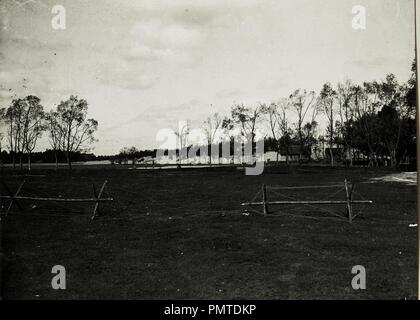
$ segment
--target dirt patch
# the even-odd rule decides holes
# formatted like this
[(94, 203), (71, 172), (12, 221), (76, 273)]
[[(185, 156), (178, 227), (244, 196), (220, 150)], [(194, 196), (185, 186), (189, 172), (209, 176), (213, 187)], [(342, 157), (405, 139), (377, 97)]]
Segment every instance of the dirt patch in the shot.
[(383, 176), (370, 179), (368, 182), (372, 183), (379, 182), (396, 182), (405, 184), (410, 185), (417, 185), (417, 172), (402, 172), (398, 173), (394, 173)]

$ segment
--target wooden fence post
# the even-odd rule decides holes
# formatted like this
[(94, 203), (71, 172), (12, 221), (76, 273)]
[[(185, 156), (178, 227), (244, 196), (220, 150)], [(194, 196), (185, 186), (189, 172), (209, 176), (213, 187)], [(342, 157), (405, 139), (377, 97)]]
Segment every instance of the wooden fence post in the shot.
[(12, 193), (3, 180), (2, 183), (7, 192), (9, 193), (11, 201), (5, 213), (5, 215), (6, 217), (9, 213), (14, 203), (16, 203), (16, 204), (20, 210), (23, 210), (19, 203), (19, 202), (14, 198), (18, 196), (26, 181), (24, 180), (20, 185), (14, 195)]
[[(268, 207), (270, 205), (276, 206), (289, 205), (309, 205), (313, 206), (318, 205), (346, 205), (346, 211), (347, 215), (340, 214), (339, 217), (344, 219), (348, 219), (349, 223), (351, 224), (353, 220), (359, 213), (353, 214), (352, 210), (354, 205), (367, 204), (373, 204), (373, 200), (353, 200), (353, 196), (354, 192), (355, 184), (351, 182), (351, 187), (350, 187), (346, 178), (344, 181), (344, 187), (346, 194), (346, 198), (341, 200), (285, 200), (277, 201), (273, 200), (269, 201), (267, 198), (267, 194), (266, 185), (262, 183), (262, 187), (261, 191), (256, 194), (254, 198), (258, 197), (259, 193), (262, 192), (262, 201), (257, 201), (247, 202), (241, 203), (241, 206), (263, 206), (263, 215), (270, 215)], [(322, 188), (341, 187), (337, 192), (343, 190), (343, 185), (337, 184), (339, 185), (316, 186), (318, 188)], [(312, 188), (315, 186), (305, 186), (303, 187), (282, 187), (276, 189), (295, 189)]]
[(266, 202), (267, 202), (266, 187), (266, 186), (264, 183), (262, 186), (263, 204), (263, 212), (265, 215), (268, 214), (268, 206)]
[[(42, 201), (65, 202), (94, 202), (95, 204), (91, 218), (92, 219), (96, 218), (96, 217), (99, 212), (99, 203), (111, 201), (115, 200), (111, 197), (102, 197), (106, 186), (109, 181), (105, 180), (98, 194), (95, 185), (93, 185), (94, 198), (75, 198), (47, 197), (27, 196), (23, 196), (19, 195), (26, 181), (22, 182), (15, 193), (12, 193), (11, 191), (3, 180), (0, 180), (0, 184), (2, 184), (3, 188), (1, 191), (2, 193), (4, 188), (9, 195), (4, 195), (0, 192), (0, 206), (3, 206), (3, 199), (10, 200), (7, 210), (5, 212), (4, 216), (7, 216), (12, 208), (14, 203), (21, 211), (24, 211), (18, 200)], [(0, 207), (0, 222), (2, 214), (3, 208), (4, 207)]]
[[(350, 194), (348, 187), (347, 179), (345, 179), (344, 182), (345, 190), (346, 194), (347, 210), (349, 222), (351, 225), (352, 221), (352, 197)], [(352, 188), (353, 190), (353, 187)]]
[[(102, 186), (97, 196), (96, 195), (96, 190), (94, 186), (94, 189), (95, 197), (99, 200), (101, 197), (105, 187), (108, 181), (106, 179)], [(95, 204), (92, 216), (91, 218), (92, 220), (96, 218), (97, 214), (99, 211), (99, 201), (97, 201)]]

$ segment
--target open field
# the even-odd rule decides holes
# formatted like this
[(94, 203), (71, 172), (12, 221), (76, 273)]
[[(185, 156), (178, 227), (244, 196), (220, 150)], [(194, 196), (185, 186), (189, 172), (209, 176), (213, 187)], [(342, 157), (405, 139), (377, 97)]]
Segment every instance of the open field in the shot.
[[(337, 298), (342, 299), (391, 299), (414, 298), (417, 290), (417, 228), (408, 227), (410, 223), (417, 223), (416, 204), (416, 186), (392, 181), (365, 182), (372, 178), (383, 176), (393, 172), (376, 169), (339, 169), (304, 167), (291, 167), (267, 168), (262, 176), (245, 176), (243, 172), (232, 168), (219, 168), (145, 171), (92, 166), (75, 168), (74, 172), (34, 169), (28, 177), (16, 175), (6, 168), (5, 180), (13, 191), (23, 179), (28, 180), (21, 195), (86, 197), (92, 195), (92, 182), (98, 187), (106, 178), (109, 182), (108, 191), (116, 200), (103, 206), (101, 217), (94, 221), (89, 220), (93, 205), (36, 203), (25, 202), (26, 212), (19, 212), (15, 206), (11, 216), (3, 220), (3, 298), (48, 299), (88, 298), (181, 299), (201, 298), (222, 299), (234, 298), (279, 299)], [(251, 200), (264, 183), (268, 185), (299, 186), (341, 183), (346, 178), (357, 183), (356, 190), (366, 198), (375, 202), (350, 224), (343, 220), (323, 216), (316, 208), (302, 210), (301, 216), (296, 208), (279, 208), (274, 216), (266, 217), (250, 212), (246, 216), (239, 203)], [(367, 272), (367, 290), (357, 292), (351, 288), (351, 268), (355, 265), (364, 265)], [(51, 267), (58, 264), (65, 266), (67, 273), (67, 290), (51, 290)], [(293, 197), (314, 198), (313, 190), (299, 190)], [(344, 215), (345, 208), (339, 206), (336, 211)]]

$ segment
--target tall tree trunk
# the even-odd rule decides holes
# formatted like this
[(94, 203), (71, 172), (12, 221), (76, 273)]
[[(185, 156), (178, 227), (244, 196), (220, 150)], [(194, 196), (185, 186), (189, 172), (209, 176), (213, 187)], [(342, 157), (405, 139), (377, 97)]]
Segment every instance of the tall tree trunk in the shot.
[(391, 153), (391, 158), (390, 156), (391, 160), (390, 158), (391, 162), (391, 166), (393, 167), (396, 167), (398, 163), (397, 164), (396, 150), (392, 150)]
[(299, 127), (299, 132), (300, 146), (299, 159), (299, 163), (300, 165), (303, 159), (303, 154), (305, 142), (304, 143), (302, 128), (303, 120), (302, 118), (302, 122)]
[(56, 149), (54, 153), (55, 159), (55, 169), (57, 172), (58, 168), (58, 158), (57, 151)]
[(72, 166), (70, 157), (70, 153), (68, 150), (66, 153), (66, 157), (69, 170), (72, 170)]
[[(212, 144), (210, 144), (210, 150), (207, 149), (207, 151), (209, 155), (209, 162), (211, 168), (212, 166), (212, 153), (211, 155)], [(201, 153), (200, 156), (201, 158)]]
[(3, 174), (4, 164), (3, 158), (2, 155), (1, 143), (0, 146), (0, 160), (2, 172)]
[(330, 144), (329, 152), (330, 154), (331, 167), (335, 166), (334, 165), (334, 158), (332, 148), (332, 144)]
[(345, 146), (345, 150), (346, 162), (348, 162), (348, 164), (351, 168), (353, 165), (353, 153), (350, 146), (347, 143)]
[(331, 167), (335, 166), (334, 165), (334, 158), (332, 148), (333, 148), (334, 134), (333, 109), (332, 103), (331, 102), (330, 113), (330, 147)]
[(369, 156), (369, 162), (368, 167), (373, 167), (377, 166), (377, 162), (376, 161), (374, 152), (371, 149)]
[(28, 155), (28, 171), (31, 171), (31, 152), (29, 152)]
[(179, 149), (177, 156), (177, 161), (178, 159), (177, 164), (177, 169), (181, 169), (181, 149)]

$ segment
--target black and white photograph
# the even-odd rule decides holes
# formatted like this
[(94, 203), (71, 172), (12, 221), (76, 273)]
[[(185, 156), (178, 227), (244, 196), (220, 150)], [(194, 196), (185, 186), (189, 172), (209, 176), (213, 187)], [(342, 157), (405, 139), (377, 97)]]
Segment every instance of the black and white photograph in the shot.
[[(419, 279), (417, 157), (417, 77), (416, 0), (0, 0), (0, 300), (119, 300), (166, 301), (150, 319), (235, 318), (254, 319), (261, 310), (258, 300), (418, 300)], [(194, 303), (207, 301), (204, 307), (196, 307)]]

